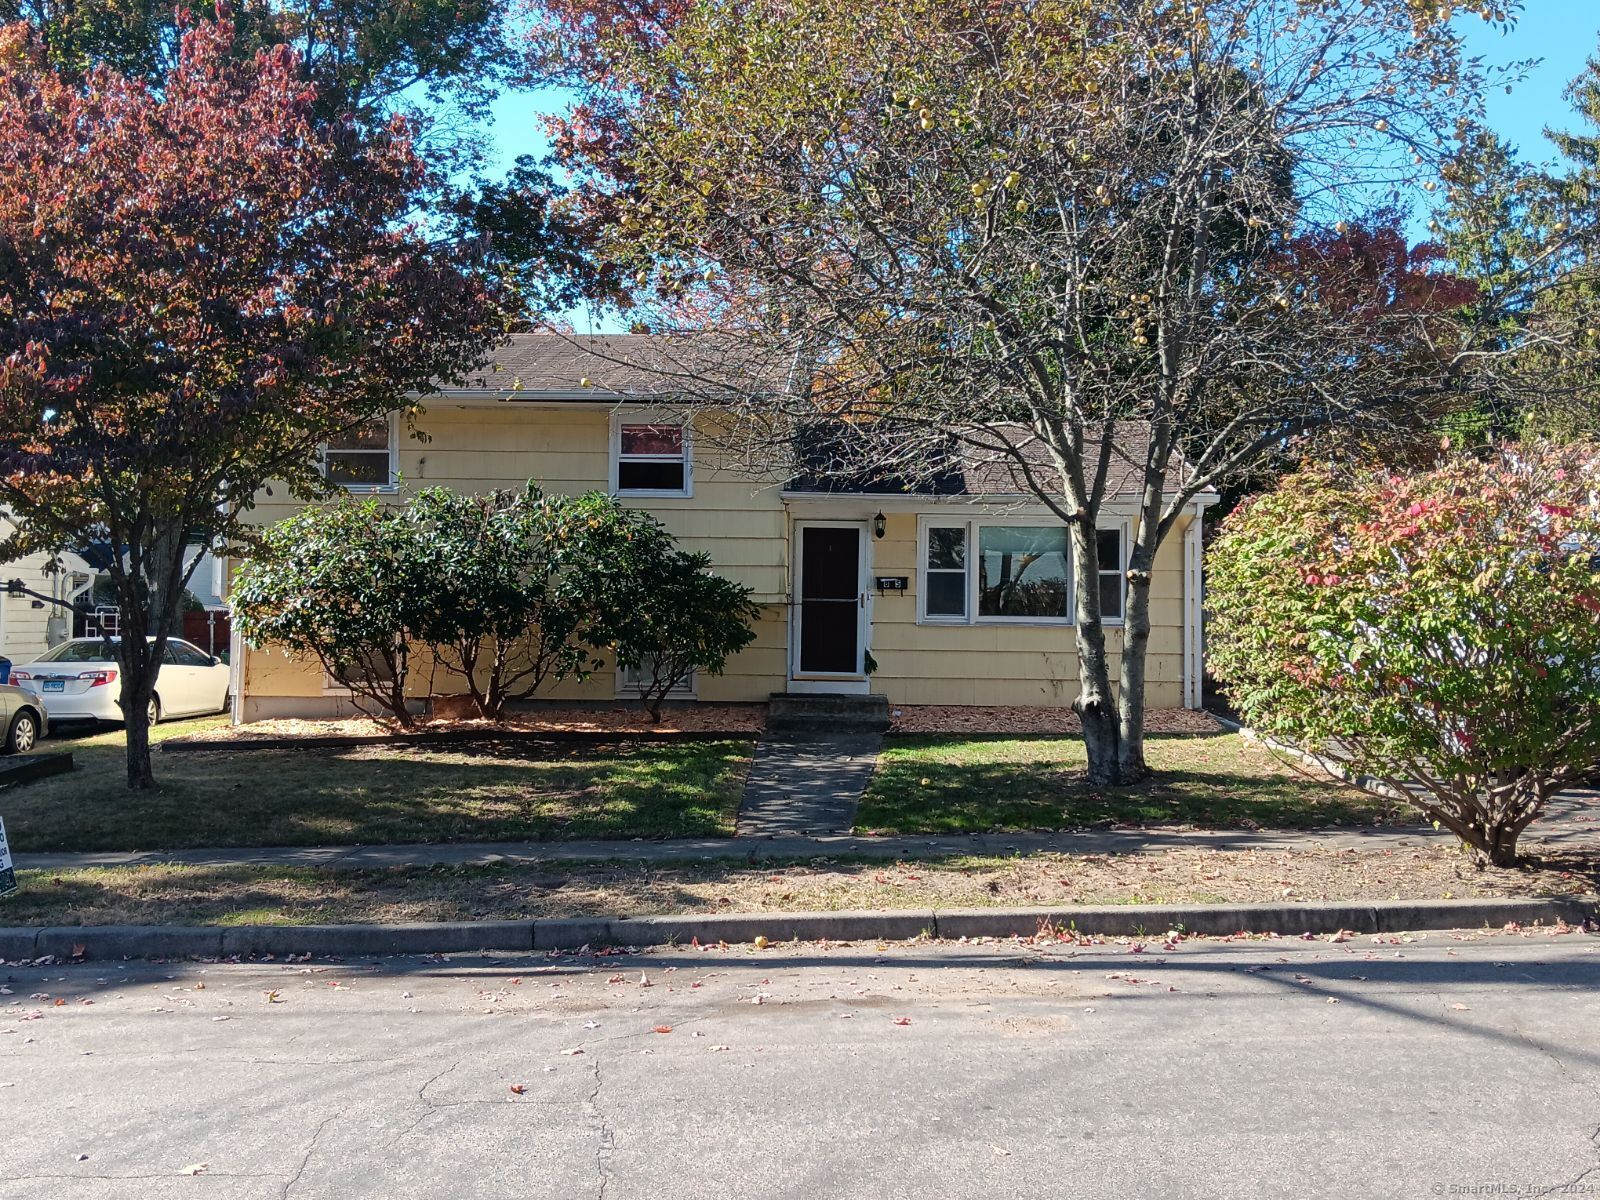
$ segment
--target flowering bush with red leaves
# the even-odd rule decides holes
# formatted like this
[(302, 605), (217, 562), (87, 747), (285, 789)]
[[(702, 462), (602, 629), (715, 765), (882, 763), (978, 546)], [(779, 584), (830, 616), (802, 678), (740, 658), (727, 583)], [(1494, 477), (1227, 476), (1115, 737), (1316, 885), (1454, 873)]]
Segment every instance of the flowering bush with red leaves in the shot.
[[(125, 713), (147, 711), (166, 635), (196, 559), (184, 547), (250, 540), (249, 510), (267, 482), (306, 499), (325, 490), (315, 462), (320, 441), (407, 404), (405, 397), (472, 367), (504, 327), (500, 283), (483, 269), (477, 247), (445, 239), (416, 221), (416, 204), (433, 183), (406, 121), (371, 130), (354, 120), (322, 120), (295, 55), (282, 46), (251, 56), (236, 52), (232, 23), (222, 19), (194, 24), (182, 36), (179, 59), (158, 87), (99, 66), (80, 76), (55, 69), (36, 30), (23, 22), (0, 26), (0, 499), (17, 524), (0, 543), (0, 559), (98, 540), (117, 548), (108, 568), (122, 615), (120, 702)], [(148, 742), (140, 722), (128, 724), (129, 784), (151, 786)]]
[(1413, 792), (1418, 807), (1492, 864), (1514, 862), (1517, 839), (1555, 793), (1591, 775), (1600, 763), (1600, 445), (1520, 445), (1408, 475), (1376, 471), (1343, 478), (1316, 468), (1287, 478), (1275, 492), (1251, 500), (1230, 516), (1209, 554), (1210, 666), (1247, 722), (1261, 732), (1343, 760), (1354, 770)]

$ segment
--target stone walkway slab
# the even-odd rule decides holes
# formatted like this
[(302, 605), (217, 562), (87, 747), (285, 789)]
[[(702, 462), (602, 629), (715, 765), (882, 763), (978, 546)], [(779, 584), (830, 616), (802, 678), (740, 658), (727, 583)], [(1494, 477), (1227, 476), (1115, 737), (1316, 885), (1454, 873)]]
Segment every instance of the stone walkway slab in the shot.
[(883, 740), (879, 734), (796, 735), (764, 737), (757, 747), (738, 816), (737, 837), (745, 838), (848, 833), (853, 826), (858, 803), (876, 768)]

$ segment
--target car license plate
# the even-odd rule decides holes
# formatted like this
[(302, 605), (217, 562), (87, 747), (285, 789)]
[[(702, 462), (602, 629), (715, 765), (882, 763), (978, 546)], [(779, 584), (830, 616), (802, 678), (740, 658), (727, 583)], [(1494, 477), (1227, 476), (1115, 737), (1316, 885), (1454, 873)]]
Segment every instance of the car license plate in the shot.
[(65, 681), (61, 680), (45, 680), (43, 683), (43, 691), (48, 692), (64, 692)]

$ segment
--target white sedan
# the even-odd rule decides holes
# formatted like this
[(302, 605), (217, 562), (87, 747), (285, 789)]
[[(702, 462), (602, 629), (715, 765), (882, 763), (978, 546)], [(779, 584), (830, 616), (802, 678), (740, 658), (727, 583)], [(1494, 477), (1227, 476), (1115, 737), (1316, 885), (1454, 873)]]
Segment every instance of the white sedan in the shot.
[[(112, 649), (118, 638), (77, 638), (59, 644), (34, 661), (12, 668), (11, 682), (37, 696), (48, 706), (51, 721), (92, 720), (121, 722), (125, 718), (118, 700), (120, 667)], [(227, 711), (230, 667), (188, 642), (169, 637), (146, 718), (152, 724), (164, 719)]]

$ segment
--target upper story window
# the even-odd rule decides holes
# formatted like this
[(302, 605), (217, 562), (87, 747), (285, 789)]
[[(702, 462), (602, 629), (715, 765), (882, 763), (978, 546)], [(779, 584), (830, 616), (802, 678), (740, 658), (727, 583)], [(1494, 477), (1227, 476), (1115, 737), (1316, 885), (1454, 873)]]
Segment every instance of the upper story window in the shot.
[(395, 418), (386, 416), (364, 423), (330, 438), (323, 447), (324, 474), (328, 482), (354, 490), (371, 490), (394, 487), (398, 473), (397, 453), (398, 442)]
[(692, 436), (687, 426), (675, 423), (617, 419), (613, 421), (611, 490), (618, 495), (653, 496), (689, 496), (692, 490)]

